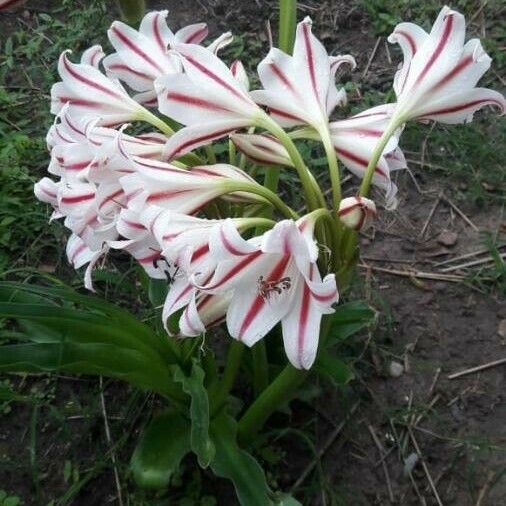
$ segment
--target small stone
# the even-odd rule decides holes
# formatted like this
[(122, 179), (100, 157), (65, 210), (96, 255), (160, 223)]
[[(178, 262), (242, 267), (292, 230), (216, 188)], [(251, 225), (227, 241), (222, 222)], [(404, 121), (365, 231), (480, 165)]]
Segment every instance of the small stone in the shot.
[(457, 242), (458, 238), (458, 234), (456, 232), (445, 230), (443, 230), (439, 235), (437, 238), (437, 242), (443, 245), (444, 246), (454, 246)]
[(404, 366), (398, 362), (394, 361), (391, 361), (389, 365), (389, 374), (391, 377), (396, 378), (400, 377), (404, 372)]
[(502, 319), (499, 323), (497, 333), (501, 339), (506, 339), (506, 319)]

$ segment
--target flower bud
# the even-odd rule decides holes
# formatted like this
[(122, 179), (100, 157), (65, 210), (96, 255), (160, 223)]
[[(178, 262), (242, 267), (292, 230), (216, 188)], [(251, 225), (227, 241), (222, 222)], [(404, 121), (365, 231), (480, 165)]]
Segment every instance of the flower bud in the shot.
[(247, 157), (255, 163), (262, 165), (277, 165), (292, 166), (292, 163), (287, 152), (278, 140), (271, 136), (266, 134), (239, 134), (233, 133), (230, 138), (237, 148)]
[(230, 69), (234, 77), (241, 85), (245, 91), (249, 91), (250, 87), (249, 79), (245, 69), (241, 61), (236, 59), (231, 65)]
[(342, 223), (348, 227), (357, 230), (361, 230), (370, 226), (377, 213), (375, 204), (372, 200), (359, 196), (354, 197), (349, 197), (342, 200), (339, 207), (338, 215)]

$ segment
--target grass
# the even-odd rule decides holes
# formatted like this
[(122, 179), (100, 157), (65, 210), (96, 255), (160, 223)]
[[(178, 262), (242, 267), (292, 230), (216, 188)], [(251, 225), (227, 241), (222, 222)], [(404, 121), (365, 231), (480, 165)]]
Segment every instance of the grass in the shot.
[[(65, 0), (57, 7), (32, 12), (29, 19), (19, 16), (6, 27), (7, 35), (1, 42), (0, 63), (0, 81), (6, 85), (0, 91), (0, 277), (27, 277), (32, 269), (38, 268), (73, 285), (81, 285), (81, 278), (68, 267), (62, 253), (67, 233), (59, 223), (47, 224), (50, 210), (36, 201), (33, 195), (33, 183), (45, 174), (48, 158), (45, 135), (52, 119), (49, 113), (49, 89), (57, 81), (56, 62), (61, 51), (70, 47), (77, 58), (81, 51), (92, 44), (100, 43), (107, 47), (106, 30), (113, 18), (104, 1), (84, 2)], [(98, 382), (84, 378), (71, 380), (57, 376), (13, 376), (2, 380), (0, 387), (0, 427), (24, 426), (27, 432), (19, 456), (0, 450), (0, 470), (9, 472), (17, 489), (0, 489), (0, 506), (28, 505), (30, 494), (37, 494), (37, 503), (46, 506), (70, 505), (83, 496), (90, 502), (89, 489), (101, 490), (103, 494), (115, 494), (109, 445), (103, 434), (104, 415), (101, 409)], [(503, 161), (506, 156), (504, 145), (505, 122), (489, 117), (470, 126), (438, 127), (431, 131), (426, 144), (426, 171), (442, 181), (459, 200), (485, 207), (500, 204), (504, 190)], [(156, 400), (138, 391), (128, 389), (108, 381), (105, 388), (114, 452), (118, 455), (120, 480), (125, 504), (148, 506), (169, 504), (211, 506), (218, 504), (221, 490), (189, 461), (173, 480), (174, 490), (168, 495), (155, 496), (132, 489), (128, 472), (128, 458), (139, 429), (157, 408)], [(370, 16), (374, 35), (386, 35), (402, 17), (409, 16), (428, 27), (440, 7), (440, 2), (374, 0), (356, 4)], [(95, 278), (102, 294), (112, 300), (119, 300), (130, 306), (142, 307), (132, 265), (113, 258), (114, 272), (97, 271)], [(308, 497), (316, 497), (323, 490), (331, 505), (347, 505), (354, 494), (332, 479), (319, 464), (305, 491)], [(504, 54), (499, 50), (504, 42), (504, 29), (493, 19), (502, 9), (499, 2), (488, 2), (485, 45), (496, 60), (497, 74), (504, 66)], [(273, 432), (258, 453), (269, 469), (272, 486), (277, 487), (275, 475), (286, 457), (282, 442), (287, 430), (281, 429)], [(261, 46), (258, 41), (246, 40), (241, 35), (225, 54), (229, 58), (242, 58), (249, 71), (254, 71)], [(421, 140), (429, 131), (426, 126), (413, 125), (407, 128), (402, 147), (416, 159), (421, 155)], [(313, 453), (317, 435), (314, 423), (303, 423), (297, 437), (307, 456)], [(390, 94), (364, 87), (362, 108), (393, 99)], [(386, 316), (379, 332), (380, 341), (391, 342), (394, 329), (384, 299), (378, 293), (377, 301), (383, 305)], [(504, 265), (497, 261), (493, 268), (473, 282), (479, 284), (493, 277), (504, 283)], [(304, 145), (305, 156), (311, 154), (316, 169), (324, 164), (320, 148)], [(476, 12), (477, 3), (467, 0), (454, 4), (470, 17)], [(297, 196), (291, 176), (284, 173), (282, 182), (295, 202)], [(346, 386), (342, 391), (343, 396), (358, 397), (364, 393)], [(497, 259), (497, 241), (488, 236), (486, 245)], [(364, 359), (356, 368), (364, 367), (364, 378), (371, 373), (372, 365)], [(314, 398), (314, 389), (303, 394), (305, 404)], [(141, 311), (142, 318), (153, 318), (152, 312)], [(343, 353), (354, 354), (355, 350), (344, 349)], [(487, 84), (495, 84), (493, 74)], [(16, 390), (24, 392), (22, 400)]]

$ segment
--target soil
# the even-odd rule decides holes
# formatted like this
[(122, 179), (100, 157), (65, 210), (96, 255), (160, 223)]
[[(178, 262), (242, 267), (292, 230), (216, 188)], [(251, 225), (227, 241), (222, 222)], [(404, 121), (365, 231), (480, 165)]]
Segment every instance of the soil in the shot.
[[(347, 389), (327, 390), (311, 408), (300, 402), (294, 408), (293, 422), (304, 426), (306, 419), (315, 419), (316, 448), (322, 447), (336, 426), (344, 419), (350, 405), (361, 399), (357, 410), (326, 451), (320, 462), (325, 482), (334, 490), (337, 503), (348, 506), (437, 504), (427, 476), (431, 476), (443, 505), (468, 506), (500, 506), (506, 503), (505, 458), (506, 439), (505, 364), (450, 380), (447, 375), (506, 357), (506, 338), (504, 334), (506, 307), (500, 295), (461, 283), (411, 278), (375, 269), (403, 271), (413, 269), (429, 272), (439, 271), (435, 263), (483, 248), (481, 237), (447, 202), (441, 199), (424, 233), (420, 234), (444, 183), (414, 168), (415, 176), (424, 193), (420, 193), (408, 173), (399, 175), (401, 203), (394, 213), (382, 212), (374, 228), (361, 238), (362, 256), (361, 281), (355, 289), (381, 313), (381, 325), (373, 336), (364, 335), (353, 343), (363, 356), (356, 365), (361, 377)], [(72, 403), (90, 406), (90, 419), (60, 420), (49, 413), (38, 414), (36, 443), (30, 441), (33, 413), (28, 406), (16, 405), (11, 414), (0, 416), (0, 457), (20, 462), (19, 468), (0, 466), (0, 487), (21, 494), (26, 505), (35, 505), (30, 473), (30, 449), (34, 443), (38, 454), (36, 464), (45, 481), (42, 497), (53, 497), (69, 488), (56, 473), (63, 461), (75, 458), (93, 465), (93, 459), (106, 451), (100, 407), (96, 405), (96, 380), (60, 378), (55, 383), (55, 402), (73, 412)], [(262, 53), (268, 48), (266, 22), (269, 16), (274, 31), (276, 13), (272, 2), (231, 0), (169, 0), (165, 2), (147, 2), (149, 7), (167, 8), (176, 26), (198, 21), (208, 21), (212, 34), (218, 34), (231, 26), (247, 40), (260, 40)], [(358, 81), (377, 39), (368, 32), (368, 21), (362, 11), (344, 2), (329, 1), (304, 3), (299, 14), (312, 15), (318, 33), (331, 53), (349, 52), (356, 57), (359, 70), (352, 79)], [(294, 438), (284, 440), (284, 460), (278, 471), (280, 489), (289, 490), (314, 457)], [(92, 506), (114, 502), (115, 486), (108, 462), (104, 463), (107, 470), (91, 478), (72, 504)], [(382, 41), (367, 73), (370, 88), (388, 88), (395, 63), (390, 63)], [(129, 417), (129, 428), (136, 435), (140, 419), (125, 412), (127, 388), (113, 383), (108, 386), (107, 400), (110, 413)], [(500, 230), (500, 214), (494, 209), (482, 210), (458, 204), (479, 230)], [(216, 479), (205, 483), (207, 493), (217, 496), (219, 504), (235, 504), (229, 487)], [(418, 449), (420, 456), (409, 477), (394, 440), (405, 437), (403, 426), (409, 425), (404, 455), (413, 462)], [(310, 504), (324, 504), (316, 487), (323, 483), (310, 476), (294, 493), (300, 499), (304, 490), (312, 490)], [(61, 431), (75, 433), (75, 441), (70, 445), (62, 445)], [(388, 455), (381, 464), (378, 445), (372, 440), (371, 429)], [(113, 423), (113, 440), (126, 432), (124, 425)], [(44, 379), (30, 378), (24, 388), (39, 388)], [(128, 463), (130, 444), (119, 457)], [(146, 409), (156, 409), (156, 401), (148, 399)], [(391, 371), (391, 361), (403, 366), (397, 370)], [(7, 24), (18, 13), (8, 13)], [(394, 501), (389, 500), (388, 479)], [(356, 180), (346, 190), (351, 193)]]

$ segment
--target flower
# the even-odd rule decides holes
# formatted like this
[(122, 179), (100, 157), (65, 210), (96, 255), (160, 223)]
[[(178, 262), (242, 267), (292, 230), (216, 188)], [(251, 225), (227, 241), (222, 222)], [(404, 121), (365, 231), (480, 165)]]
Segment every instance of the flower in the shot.
[[(338, 157), (347, 168), (358, 177), (362, 178), (371, 159), (377, 143), (386, 129), (395, 108), (395, 104), (386, 104), (369, 109), (347, 119), (331, 122), (330, 127), (331, 139)], [(376, 166), (372, 182), (385, 190), (386, 208), (391, 209), (396, 208), (397, 202), (395, 196), (397, 192), (397, 187), (391, 180), (390, 171), (406, 168), (406, 162), (403, 154), (398, 145), (401, 129), (398, 129), (388, 142)]]
[(334, 275), (330, 273), (322, 280), (316, 264), (318, 250), (313, 235), (314, 221), (310, 214), (296, 222), (289, 220), (281, 221), (263, 235), (246, 240), (241, 237), (229, 219), (213, 230), (209, 243), (211, 253), (218, 262), (214, 275), (207, 284), (198, 286), (204, 292), (232, 295), (226, 318), (228, 330), (231, 336), (249, 346), (253, 345), (281, 321), (286, 354), (294, 367), (308, 369), (314, 362), (317, 350), (321, 315), (333, 312), (331, 305), (339, 300)]
[(413, 119), (430, 120), (451, 124), (468, 122), (472, 120), (474, 112), (486, 105), (496, 105), (503, 113), (506, 107), (506, 101), (500, 93), (489, 89), (475, 87), (478, 81), (490, 66), (491, 59), (483, 49), (478, 39), (473, 39), (464, 44), (465, 32), (465, 21), (463, 15), (445, 6), (440, 12), (429, 34), (413, 23), (399, 23), (387, 40), (400, 44), (404, 57), (404, 61), (394, 80), (394, 87), (397, 97), (396, 116), (405, 121)]
[(371, 224), (377, 213), (375, 203), (371, 200), (360, 196), (344, 198), (341, 202), (338, 211), (338, 215), (342, 223), (348, 227), (357, 230), (362, 230), (368, 228)]
[[(95, 46), (84, 54), (80, 64), (71, 63), (66, 54), (71, 51), (65, 51), (61, 54), (58, 65), (58, 71), (62, 81), (54, 84), (51, 90), (51, 110), (52, 114), (58, 114), (66, 103), (72, 104), (75, 114), (99, 119), (100, 125), (111, 126), (141, 118), (144, 108), (131, 98), (118, 81), (113, 80), (102, 74), (98, 68), (90, 64), (91, 61), (99, 61), (103, 56), (100, 46)], [(95, 51), (97, 55), (94, 60), (90, 59), (91, 50)]]
[(171, 160), (212, 141), (223, 137), (236, 129), (255, 124), (256, 120), (265, 114), (251, 99), (239, 74), (237, 79), (229, 68), (214, 54), (207, 49), (193, 44), (176, 44), (173, 50), (180, 57), (185, 73), (158, 78), (155, 82), (160, 112), (187, 126), (173, 135), (167, 142), (166, 151), (166, 159)]
[(156, 94), (154, 90), (154, 81), (161, 76), (182, 72), (181, 62), (175, 55), (168, 52), (168, 48), (179, 43), (188, 43), (199, 44), (208, 35), (208, 29), (205, 23), (192, 24), (181, 29), (174, 34), (167, 25), (166, 20), (168, 10), (154, 12), (149, 12), (142, 20), (138, 31), (119, 21), (115, 21), (108, 31), (108, 37), (116, 52), (106, 57), (103, 62), (108, 74), (117, 78), (124, 82), (131, 88), (140, 93), (133, 98), (145, 105), (156, 105)]
[(349, 55), (330, 57), (321, 43), (311, 32), (311, 19), (307, 17), (297, 25), (293, 56), (288, 55), (276, 48), (272, 48), (265, 59), (259, 64), (258, 69), (260, 80), (264, 89), (251, 92), (251, 96), (257, 103), (267, 106), (272, 117), (281, 125), (287, 127), (304, 124), (310, 124), (318, 130), (327, 126), (329, 116), (337, 105), (346, 102), (346, 95), (343, 89), (338, 91), (335, 85), (335, 73), (341, 64), (348, 63), (354, 69), (356, 61)]
[(135, 168), (135, 172), (126, 176), (121, 179), (122, 186), (126, 193), (129, 208), (141, 211), (146, 204), (153, 205), (190, 215), (198, 211), (206, 204), (215, 198), (225, 194), (228, 199), (265, 203), (265, 200), (252, 193), (233, 191), (232, 186), (248, 184), (253, 188), (258, 185), (253, 179), (240, 169), (226, 164), (220, 164), (205, 166), (197, 166), (187, 170), (162, 162), (133, 156), (131, 160)]

